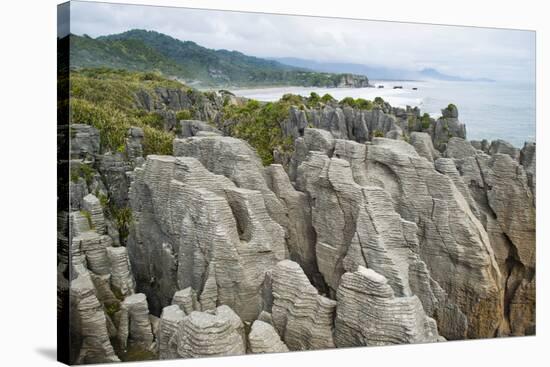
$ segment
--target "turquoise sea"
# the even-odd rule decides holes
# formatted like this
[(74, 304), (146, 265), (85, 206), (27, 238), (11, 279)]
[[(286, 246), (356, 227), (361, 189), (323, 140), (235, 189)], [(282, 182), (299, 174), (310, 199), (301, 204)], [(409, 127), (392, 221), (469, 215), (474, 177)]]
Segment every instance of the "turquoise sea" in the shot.
[[(284, 93), (292, 93), (307, 96), (313, 91), (321, 95), (327, 92), (339, 100), (347, 96), (369, 99), (380, 96), (395, 106), (418, 106), (423, 112), (427, 112), (434, 116), (440, 116), (442, 109), (450, 103), (457, 105), (459, 112), (459, 119), (466, 124), (468, 140), (479, 140), (484, 139), (491, 140), (499, 138), (510, 142), (518, 147), (522, 147), (525, 141), (535, 141), (536, 133), (536, 109), (535, 84), (500, 82), (466, 82), (444, 81), (370, 81), (377, 87), (382, 84), (385, 88), (315, 88), (293, 87), (250, 89), (237, 89), (232, 91), (237, 95), (256, 99), (262, 101), (271, 101), (278, 100)], [(402, 86), (402, 89), (393, 89), (394, 86)]]

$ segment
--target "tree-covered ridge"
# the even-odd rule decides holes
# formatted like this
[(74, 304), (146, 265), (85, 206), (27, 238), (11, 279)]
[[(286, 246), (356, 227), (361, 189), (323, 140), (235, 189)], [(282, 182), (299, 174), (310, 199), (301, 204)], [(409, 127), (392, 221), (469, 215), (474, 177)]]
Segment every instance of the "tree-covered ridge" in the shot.
[(140, 71), (157, 71), (167, 76), (182, 79), (189, 83), (199, 83), (205, 86), (253, 86), (286, 85), (331, 87), (344, 86), (368, 87), (368, 77), (358, 75), (316, 72), (289, 66), (275, 61), (249, 56), (236, 51), (208, 49), (190, 41), (181, 41), (158, 32), (141, 30), (132, 30), (119, 34), (95, 38), (71, 35), (71, 66), (75, 68), (104, 67)]

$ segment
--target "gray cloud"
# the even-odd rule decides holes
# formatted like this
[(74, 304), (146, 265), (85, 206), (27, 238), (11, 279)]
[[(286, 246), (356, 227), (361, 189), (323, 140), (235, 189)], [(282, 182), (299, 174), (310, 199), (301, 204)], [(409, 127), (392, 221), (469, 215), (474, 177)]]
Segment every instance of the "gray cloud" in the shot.
[(154, 30), (182, 40), (191, 40), (208, 48), (236, 50), (259, 57), (294, 57), (326, 62), (348, 62), (413, 70), (432, 67), (446, 73), (470, 77), (486, 77), (504, 80), (535, 80), (535, 32), (508, 30), (373, 21), (247, 13), (162, 7), (82, 2), (71, 2), (71, 32), (78, 34), (87, 34), (93, 37), (121, 32), (135, 28)]

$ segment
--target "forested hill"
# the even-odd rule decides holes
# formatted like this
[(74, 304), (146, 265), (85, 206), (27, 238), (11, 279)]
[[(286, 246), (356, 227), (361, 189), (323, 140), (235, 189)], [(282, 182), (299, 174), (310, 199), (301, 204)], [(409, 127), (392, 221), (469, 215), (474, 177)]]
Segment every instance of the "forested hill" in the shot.
[(87, 67), (105, 67), (139, 71), (158, 71), (168, 76), (182, 79), (189, 84), (195, 83), (205, 86), (256, 86), (285, 85), (331, 87), (369, 87), (367, 76), (348, 74), (320, 72), (289, 66), (276, 61), (254, 57), (235, 51), (208, 49), (190, 41), (182, 41), (158, 32), (142, 30), (131, 30), (123, 33), (95, 38), (84, 36), (71, 35), (71, 65), (76, 68)]

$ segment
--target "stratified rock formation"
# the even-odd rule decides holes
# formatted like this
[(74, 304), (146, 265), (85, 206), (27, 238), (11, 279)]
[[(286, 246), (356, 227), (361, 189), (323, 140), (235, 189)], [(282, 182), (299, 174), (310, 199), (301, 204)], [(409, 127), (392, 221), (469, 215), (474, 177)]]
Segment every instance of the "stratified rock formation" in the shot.
[[(223, 100), (215, 93), (211, 98), (192, 90), (188, 94), (161, 88), (154, 92), (138, 93), (136, 102), (142, 109), (162, 115), (167, 129), (174, 132), (173, 155), (144, 155), (144, 131), (134, 126), (127, 131), (124, 148), (116, 152), (100, 150), (99, 131), (87, 125), (73, 124), (74, 143), (71, 152), (70, 211), (59, 228), (59, 291), (70, 295), (72, 363), (99, 363), (133, 359), (136, 352), (151, 359), (167, 359), (430, 342), (513, 335), (530, 335), (536, 333), (536, 143), (526, 143), (521, 150), (501, 140), (469, 142), (455, 106), (450, 104), (436, 121), (416, 108), (396, 108), (381, 100), (361, 106), (330, 101), (292, 107), (280, 123), (284, 137), (294, 139), (294, 149), (274, 154), (275, 163), (264, 167), (256, 151), (245, 141), (229, 136), (220, 109)], [(177, 121), (176, 111), (194, 109), (193, 120)], [(213, 121), (219, 129), (202, 120)]]
[(268, 323), (256, 319), (252, 325), (248, 339), (249, 351), (252, 353), (267, 353), (288, 352), (289, 350), (287, 346), (282, 342), (276, 330)]
[(289, 260), (285, 260), (277, 264), (273, 272), (273, 297), (272, 316), (274, 325), (282, 339), (290, 350), (306, 350), (330, 348), (334, 347), (332, 332), (333, 318), (336, 302), (320, 295), (316, 289), (310, 283), (298, 264)]
[[(135, 181), (130, 191), (130, 201), (133, 210), (135, 223), (128, 246), (138, 290), (147, 294), (152, 313), (159, 314), (162, 308), (171, 304), (174, 293), (179, 289), (191, 288), (195, 291), (202, 310), (214, 309), (218, 304), (227, 304), (245, 320), (253, 321), (263, 308), (262, 287), (265, 273), (287, 254), (284, 229), (269, 216), (262, 191), (236, 187), (228, 178), (209, 172), (197, 159), (188, 157), (148, 156), (144, 167), (136, 169)], [(276, 197), (267, 187), (264, 181), (257, 181), (264, 184), (262, 189), (270, 193), (269, 198), (283, 208)], [(216, 164), (224, 164), (222, 159)]]
[(337, 292), (338, 305), (335, 325), (335, 344), (340, 347), (386, 345), (408, 343), (433, 342), (438, 341), (438, 336), (436, 322), (425, 315), (421, 302), (416, 296), (402, 297), (396, 297), (386, 278), (372, 270), (360, 266), (356, 272), (344, 274)]
[(209, 312), (201, 312), (195, 311), (182, 319), (178, 324), (177, 329), (170, 342), (170, 348), (181, 358), (237, 355), (246, 353), (246, 342), (244, 338), (244, 327), (240, 319), (229, 307), (225, 305)]

